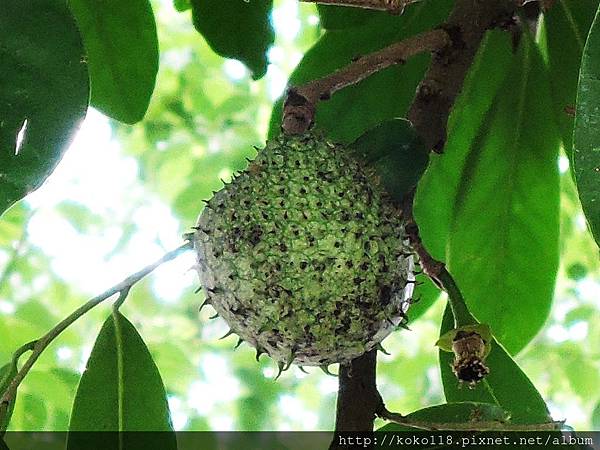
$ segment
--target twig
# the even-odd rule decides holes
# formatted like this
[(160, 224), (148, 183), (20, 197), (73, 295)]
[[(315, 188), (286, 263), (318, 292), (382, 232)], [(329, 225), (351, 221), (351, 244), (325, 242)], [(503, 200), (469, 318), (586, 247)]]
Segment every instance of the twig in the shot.
[(291, 87), (288, 91), (283, 113), (282, 130), (289, 134), (300, 134), (308, 130), (313, 125), (316, 105), (319, 101), (328, 99), (336, 92), (346, 87), (356, 84), (371, 75), (396, 64), (401, 64), (411, 57), (424, 52), (430, 52), (439, 50), (450, 44), (450, 37), (444, 29), (436, 29), (415, 36), (389, 46), (373, 53), (363, 56), (346, 66), (323, 78), (317, 79), (299, 87)]
[(117, 308), (122, 303), (131, 287), (152, 272), (158, 267), (164, 263), (172, 260), (185, 251), (192, 248), (191, 242), (187, 242), (174, 250), (167, 253), (155, 262), (151, 264), (139, 271), (129, 276), (119, 283), (97, 296), (91, 299), (72, 313), (58, 324), (46, 334), (39, 339), (22, 346), (15, 354), (16, 359), (27, 351), (33, 351), (12, 381), (0, 399), (0, 423), (8, 411), (9, 406), (14, 400), (18, 387), (43, 352), (50, 344), (55, 339), (68, 327), (85, 314), (99, 304), (117, 294), (119, 295)]
[(501, 421), (486, 421), (452, 422), (454, 423), (424, 421), (411, 419), (398, 413), (394, 413), (389, 411), (384, 407), (378, 411), (378, 417), (385, 419), (389, 421), (409, 427), (429, 431), (548, 431), (559, 430), (564, 423), (563, 421), (554, 421), (536, 424), (514, 424)]
[(454, 318), (456, 328), (467, 325), (478, 324), (477, 320), (472, 316), (468, 309), (464, 298), (454, 279), (447, 269), (444, 263), (433, 258), (424, 245), (420, 236), (419, 228), (414, 218), (413, 211), (414, 191), (405, 197), (402, 207), (402, 212), (405, 222), (405, 229), (409, 240), (414, 251), (418, 256), (423, 272), (441, 289), (447, 293)]
[(326, 5), (331, 5), (360, 8), (372, 10), (387, 11), (396, 14), (401, 14), (406, 6), (421, 0), (300, 0), (301, 2), (310, 3), (314, 3)]

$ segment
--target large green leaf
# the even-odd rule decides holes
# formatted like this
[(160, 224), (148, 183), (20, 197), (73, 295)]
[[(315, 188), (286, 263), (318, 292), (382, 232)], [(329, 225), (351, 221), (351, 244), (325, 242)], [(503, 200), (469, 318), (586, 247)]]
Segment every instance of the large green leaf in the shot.
[[(413, 98), (418, 83), (422, 78), (428, 63), (428, 56), (423, 54), (408, 60), (406, 64), (386, 69), (353, 86), (336, 93), (330, 100), (322, 102), (317, 106), (316, 126), (324, 130), (329, 138), (336, 142), (351, 143), (366, 131), (386, 120), (404, 116)], [(328, 30), (306, 54), (292, 74), (289, 81), (289, 85), (300, 85), (314, 79), (324, 76), (350, 63), (355, 57), (370, 53), (402, 39), (435, 27), (447, 17), (452, 2), (445, 0), (423, 2), (413, 6), (403, 15), (399, 17), (386, 14), (376, 15), (362, 26), (351, 27), (340, 30)], [(273, 137), (279, 134), (282, 110), (281, 99), (273, 109), (269, 136)]]
[(325, 29), (330, 30), (341, 29), (353, 27), (365, 24), (375, 16), (388, 13), (351, 7), (342, 7), (334, 5), (317, 5), (317, 9), (319, 14), (321, 26)]
[(600, 7), (589, 32), (583, 55), (578, 87), (574, 136), (574, 149), (573, 158), (575, 178), (580, 200), (589, 225), (596, 242), (600, 246)]
[(408, 120), (400, 119), (393, 119), (384, 122), (367, 131), (354, 142), (350, 146), (356, 157), (367, 167), (371, 168), (376, 174), (386, 192), (399, 201), (414, 188), (426, 169), (429, 159), (429, 150), (417, 134)]
[(410, 307), (408, 311), (408, 325), (411, 326), (411, 323), (426, 313), (429, 308), (441, 297), (441, 290), (433, 283), (429, 277), (422, 273), (419, 273), (416, 277), (416, 282), (413, 294), (413, 300), (414, 302)]
[(573, 116), (569, 111), (575, 104), (577, 85), (581, 60), (587, 34), (598, 6), (598, 0), (557, 0), (553, 6), (544, 15), (542, 31), (542, 45), (545, 49), (551, 86), (551, 90), (556, 122), (559, 126), (565, 150), (570, 157), (572, 152)]
[(40, 186), (59, 162), (81, 120), (85, 115), (88, 99), (88, 77), (82, 42), (74, 21), (64, 1), (58, 0), (3, 0), (0, 18), (0, 115), (0, 214), (17, 201)]
[[(464, 95), (455, 111), (454, 120), (460, 120), (462, 124), (453, 123), (450, 136), (451, 145), (427, 173), (417, 197), (417, 220), (421, 227), (425, 243), (437, 257), (445, 258), (465, 297), (473, 314), (481, 321), (490, 325), (496, 338), (513, 354), (523, 348), (543, 325), (549, 312), (558, 262), (558, 233), (559, 181), (557, 164), (559, 140), (553, 121), (546, 71), (535, 44), (528, 35), (524, 34), (517, 52), (508, 64), (508, 72), (503, 80), (493, 69), (473, 73), (465, 95), (478, 100), (466, 104)], [(493, 84), (500, 86), (491, 102), (490, 88)], [(496, 53), (501, 57), (506, 61), (505, 52)], [(438, 242), (446, 242), (445, 250)]]
[[(165, 390), (158, 370), (144, 342), (131, 323), (121, 313), (113, 313), (105, 322), (98, 336), (79, 385), (75, 399), (69, 427), (69, 432), (86, 431), (172, 431)], [(127, 449), (147, 448), (148, 442), (138, 437), (127, 435), (109, 434), (106, 439), (116, 439), (110, 448)], [(85, 433), (69, 433), (67, 449), (92, 448), (100, 444)], [(172, 449), (176, 448), (174, 433), (160, 433), (153, 437), (152, 448)], [(119, 440), (119, 436), (124, 439), (131, 438), (127, 443)]]
[(429, 252), (438, 259), (445, 260), (447, 243), (458, 189), (461, 179), (461, 172), (469, 153), (469, 148), (484, 120), (485, 115), (491, 106), (498, 90), (504, 81), (509, 68), (512, 56), (510, 38), (506, 33), (499, 31), (487, 32), (466, 78), (462, 91), (456, 101), (448, 122), (448, 138), (443, 155), (432, 155), (429, 168), (419, 183), (415, 199), (414, 212), (420, 228), (421, 236)]
[[(428, 407), (411, 413), (406, 416), (406, 420), (449, 425), (459, 423), (463, 424), (471, 422), (475, 424), (478, 422), (504, 422), (509, 419), (509, 415), (500, 406), (488, 403), (466, 402), (461, 402), (457, 403), (449, 403)], [(378, 429), (377, 431), (415, 431), (415, 428), (393, 423), (391, 423)]]
[[(471, 389), (460, 385), (451, 368), (454, 354), (440, 350), (440, 367), (445, 396), (448, 402), (474, 402), (489, 403), (497, 405), (510, 414), (511, 422), (519, 424), (534, 423), (541, 424), (551, 420), (545, 403), (535, 387), (502, 346), (494, 339), (490, 353), (487, 357), (486, 363), (491, 372), (481, 382)], [(443, 319), (440, 334), (443, 335), (454, 327), (454, 320), (449, 306), (447, 306)]]
[(272, 6), (272, 0), (254, 0), (250, 1), (240, 0), (191, 0), (194, 26), (203, 36), (212, 49), (221, 56), (241, 60), (253, 73), (254, 80), (260, 78), (266, 73), (268, 63), (266, 53), (269, 47), (274, 41), (274, 32), (269, 17)]
[(91, 82), (91, 105), (113, 118), (126, 123), (134, 123), (142, 119), (147, 109), (154, 87), (158, 64), (158, 45), (155, 20), (148, 0), (105, 0), (101, 1), (87, 0), (68, 0), (81, 32), (86, 50)]

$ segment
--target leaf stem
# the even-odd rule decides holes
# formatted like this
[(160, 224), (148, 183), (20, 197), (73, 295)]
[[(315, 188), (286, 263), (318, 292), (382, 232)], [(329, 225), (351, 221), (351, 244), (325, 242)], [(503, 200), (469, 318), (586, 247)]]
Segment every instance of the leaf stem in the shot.
[(417, 429), (429, 431), (512, 431), (543, 431), (559, 430), (564, 423), (563, 421), (552, 421), (544, 423), (534, 424), (513, 424), (500, 421), (477, 421), (449, 423), (445, 422), (434, 422), (417, 420), (411, 419), (398, 413), (394, 413), (389, 411), (384, 407), (378, 411), (378, 416), (391, 422)]
[(179, 247), (165, 254), (158, 260), (126, 278), (117, 284), (85, 303), (60, 322), (46, 334), (37, 340), (28, 343), (19, 348), (14, 354), (13, 361), (17, 362), (20, 356), (29, 351), (33, 351), (29, 357), (13, 379), (0, 399), (0, 423), (6, 415), (10, 404), (14, 401), (18, 387), (46, 348), (69, 326), (96, 306), (117, 294), (120, 294), (115, 305), (117, 309), (123, 302), (132, 286), (148, 275), (164, 263), (174, 259), (182, 253), (192, 248), (192, 243), (189, 241)]
[(413, 213), (414, 190), (403, 199), (402, 209), (406, 224), (405, 227), (408, 238), (414, 251), (418, 255), (423, 272), (441, 289), (447, 293), (449, 302), (454, 318), (455, 328), (467, 325), (471, 325), (478, 324), (478, 321), (473, 317), (469, 311), (464, 298), (454, 279), (447, 269), (444, 263), (433, 258), (424, 245), (420, 236), (419, 228), (415, 221)]

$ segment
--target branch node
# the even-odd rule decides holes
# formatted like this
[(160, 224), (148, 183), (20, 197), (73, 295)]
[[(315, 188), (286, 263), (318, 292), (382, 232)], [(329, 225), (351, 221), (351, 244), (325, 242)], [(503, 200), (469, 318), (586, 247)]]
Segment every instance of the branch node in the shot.
[[(294, 87), (288, 89), (286, 99), (284, 105), (284, 110), (282, 124), (282, 130), (288, 134), (302, 134), (311, 128), (313, 124), (316, 110), (314, 103), (297, 91)], [(322, 93), (321, 96), (328, 94)]]

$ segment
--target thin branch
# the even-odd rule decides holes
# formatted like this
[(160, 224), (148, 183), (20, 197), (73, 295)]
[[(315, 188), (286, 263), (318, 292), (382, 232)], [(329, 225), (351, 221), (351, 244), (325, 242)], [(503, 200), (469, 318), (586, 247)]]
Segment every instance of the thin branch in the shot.
[(288, 91), (283, 113), (282, 128), (285, 133), (292, 134), (300, 134), (308, 130), (313, 125), (316, 107), (318, 101), (328, 99), (336, 92), (344, 88), (355, 84), (375, 73), (394, 65), (404, 63), (407, 59), (420, 53), (437, 51), (449, 45), (451, 41), (447, 32), (442, 29), (436, 29), (415, 36), (389, 46), (376, 52), (363, 56), (346, 66), (325, 77), (310, 82), (300, 87), (291, 87)]
[(444, 263), (433, 258), (424, 245), (420, 236), (419, 228), (415, 220), (413, 212), (414, 191), (405, 197), (402, 207), (402, 213), (405, 220), (405, 229), (412, 248), (419, 258), (422, 270), (439, 288), (444, 290), (448, 295), (449, 300), (454, 318), (456, 328), (466, 325), (477, 324), (477, 320), (471, 315), (461, 292), (452, 276), (448, 271)]
[(544, 423), (534, 424), (513, 424), (500, 421), (484, 421), (458, 422), (434, 422), (417, 420), (411, 419), (400, 414), (391, 412), (384, 407), (378, 412), (378, 417), (385, 419), (389, 421), (409, 427), (429, 431), (548, 431), (559, 430), (565, 422), (561, 421), (552, 421)]
[(372, 10), (387, 11), (394, 14), (401, 14), (406, 6), (422, 0), (300, 0), (301, 2), (312, 3), (359, 8)]
[(122, 303), (131, 287), (164, 263), (174, 259), (182, 253), (192, 248), (192, 242), (187, 242), (174, 250), (167, 253), (155, 262), (151, 264), (139, 271), (129, 276), (119, 283), (97, 296), (93, 298), (77, 309), (53, 328), (46, 334), (39, 339), (27, 344), (19, 349), (15, 354), (17, 358), (27, 351), (33, 351), (12, 381), (0, 399), (0, 423), (7, 412), (10, 404), (14, 401), (18, 387), (46, 348), (67, 328), (86, 313), (101, 303), (119, 293), (118, 303)]

